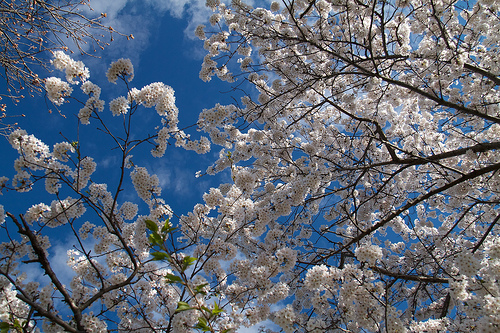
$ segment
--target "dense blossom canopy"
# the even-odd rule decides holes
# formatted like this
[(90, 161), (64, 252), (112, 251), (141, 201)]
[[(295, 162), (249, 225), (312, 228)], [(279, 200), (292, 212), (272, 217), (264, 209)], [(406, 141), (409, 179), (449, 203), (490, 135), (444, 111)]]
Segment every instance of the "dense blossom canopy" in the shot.
[[(173, 88), (158, 82), (128, 92), (108, 103), (113, 115), (123, 118), (125, 133), (114, 134), (104, 126), (121, 156), (119, 185), (93, 181), (97, 166), (91, 157), (81, 155), (79, 144), (59, 143), (52, 149), (22, 129), (11, 134), (9, 142), (19, 152), (13, 181), (2, 178), (2, 184), (26, 192), (42, 179), (54, 202), (36, 204), (20, 217), (2, 208), (3, 229), (20, 233), (1, 244), (0, 319), (12, 327), (19, 325), (27, 331), (101, 332), (108, 330), (148, 332), (234, 332), (270, 319), (284, 332), (498, 332), (500, 328), (500, 192), (500, 110), (499, 1), (404, 1), (298, 0), (271, 3), (270, 8), (255, 8), (236, 0), (230, 6), (211, 0), (206, 5), (213, 9), (210, 25), (195, 29), (207, 52), (199, 76), (207, 82), (214, 76), (237, 84), (246, 94), (234, 105), (217, 105), (200, 113), (197, 128), (209, 136), (195, 140), (179, 128)], [(131, 150), (150, 143), (152, 156), (162, 157), (171, 139), (176, 146), (202, 153), (220, 145), (219, 157), (205, 174), (230, 173), (232, 181), (210, 189), (192, 211), (177, 218), (161, 196), (158, 176), (131, 162)], [(51, 78), (45, 80), (48, 97), (59, 105), (73, 92), (74, 77), (84, 81), (80, 88), (88, 98), (78, 115), (82, 124), (103, 123), (101, 89), (89, 81), (88, 69), (61, 53), (55, 55), (54, 66), (66, 72), (67, 81)], [(68, 251), (68, 265), (76, 272), (69, 286), (62, 284), (46, 256), (51, 241), (46, 227), (68, 229), (75, 237), (75, 247)], [(161, 121), (152, 134), (140, 139), (131, 135), (131, 119), (140, 109), (155, 107)], [(121, 58), (107, 71), (108, 80), (128, 85), (134, 74), (131, 62)], [(35, 262), (41, 265), (51, 282), (45, 286), (26, 279), (21, 266)], [(128, 173), (141, 203), (123, 201), (121, 194)]]

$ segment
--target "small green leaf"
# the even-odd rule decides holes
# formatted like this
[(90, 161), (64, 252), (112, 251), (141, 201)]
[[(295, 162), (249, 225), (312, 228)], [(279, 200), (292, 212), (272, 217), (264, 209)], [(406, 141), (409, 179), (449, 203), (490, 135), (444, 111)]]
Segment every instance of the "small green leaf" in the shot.
[(148, 236), (148, 240), (150, 244), (154, 246), (155, 245), (157, 245), (155, 240), (155, 236), (154, 238), (153, 234), (151, 234)]
[(205, 295), (207, 294), (203, 289), (204, 287), (208, 285), (208, 283), (204, 283), (206, 284), (199, 285), (194, 288), (196, 293), (199, 294)]
[(195, 328), (200, 329), (204, 332), (211, 331), (212, 331), (208, 324), (207, 320), (203, 317), (199, 317), (198, 319), (198, 323), (195, 326)]
[(214, 309), (212, 311), (212, 315), (215, 316), (222, 312), (224, 312), (224, 310), (218, 306), (218, 305), (215, 301), (214, 304)]
[(190, 307), (188, 303), (180, 301), (179, 303), (178, 301), (178, 306), (175, 312), (179, 312), (193, 309), (194, 308)]
[(164, 260), (168, 260), (169, 258), (169, 257), (168, 253), (162, 252), (152, 252), (151, 255), (153, 256), (153, 260), (158, 261)]
[(185, 256), (183, 260), (183, 264), (182, 271), (185, 271), (189, 266), (193, 265), (197, 258), (192, 257), (188, 256)]
[(169, 222), (169, 221), (168, 217), (167, 220), (166, 220), (164, 225), (161, 230), (162, 233), (169, 232), (171, 228), (171, 226)]
[(174, 231), (178, 229), (177, 227), (173, 227), (169, 226), (167, 229), (166, 227), (164, 231), (162, 227), (162, 232), (165, 233), (169, 234), (174, 232)]
[(146, 220), (145, 223), (146, 223), (146, 227), (150, 230), (156, 233), (157, 233), (158, 229), (158, 227), (156, 223), (151, 220)]
[(183, 282), (181, 278), (178, 276), (171, 274), (167, 274), (166, 277), (166, 282), (169, 283), (181, 283)]
[(14, 323), (13, 327), (16, 328), (21, 329), (22, 331), (22, 327), (21, 324), (17, 318), (15, 320), (14, 318)]
[(8, 333), (10, 328), (11, 328), (11, 325), (9, 323), (5, 322), (0, 322), (0, 332), (3, 333)]
[(163, 242), (163, 239), (158, 233), (154, 232), (151, 234), (150, 234), (148, 238), (150, 243), (154, 246), (156, 245), (161, 246)]

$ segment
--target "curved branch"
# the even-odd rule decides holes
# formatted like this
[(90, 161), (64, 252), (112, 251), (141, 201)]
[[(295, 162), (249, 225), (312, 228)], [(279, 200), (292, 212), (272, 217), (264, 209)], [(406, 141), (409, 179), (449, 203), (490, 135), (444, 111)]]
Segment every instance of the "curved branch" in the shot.
[(344, 245), (338, 250), (328, 256), (340, 253), (370, 234), (382, 227), (391, 221), (405, 211), (421, 202), (426, 200), (437, 194), (441, 193), (461, 183), (466, 181), (500, 169), (500, 162), (478, 170), (475, 170), (443, 186), (428, 192), (427, 193), (409, 201), (404, 205), (392, 213), (385, 218), (359, 234), (359, 235), (353, 238)]
[(37, 257), (38, 261), (41, 265), (46, 275), (48, 275), (51, 281), (54, 285), (57, 290), (61, 293), (64, 299), (64, 302), (68, 304), (74, 316), (76, 323), (78, 331), (84, 331), (84, 329), (81, 325), (82, 315), (81, 311), (78, 307), (74, 302), (63, 284), (59, 280), (56, 274), (53, 270), (49, 261), (46, 255), (45, 256), (45, 251), (39, 243), (37, 238), (29, 228), (23, 216), (21, 214), (20, 217), (22, 222), (22, 226), (13, 214), (7, 212), (6, 214), (10, 217), (17, 226), (20, 234), (27, 236), (31, 243), (31, 246)]
[(445, 278), (441, 278), (423, 275), (412, 275), (392, 272), (386, 269), (374, 266), (370, 266), (370, 270), (371, 269), (381, 274), (399, 279), (411, 281), (425, 282), (430, 283), (439, 283), (446, 284), (450, 281), (449, 280)]

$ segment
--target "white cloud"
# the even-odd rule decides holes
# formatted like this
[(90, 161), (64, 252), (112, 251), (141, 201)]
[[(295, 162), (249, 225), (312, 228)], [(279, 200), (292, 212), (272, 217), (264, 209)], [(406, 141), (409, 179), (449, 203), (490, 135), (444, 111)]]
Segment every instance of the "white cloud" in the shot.
[(112, 1), (102, 0), (92, 0), (90, 3), (90, 7), (92, 8), (95, 13), (106, 13), (111, 19), (115, 18), (118, 14), (126, 5), (129, 0), (116, 0)]
[(148, 0), (144, 1), (124, 0), (116, 0), (112, 1), (106, 0), (91, 0), (90, 5), (94, 14), (106, 13), (107, 17), (103, 22), (107, 25), (111, 26), (116, 30), (126, 34), (130, 33), (120, 30), (133, 28), (132, 34), (143, 34), (150, 26), (155, 26), (164, 15), (169, 15), (176, 18), (185, 20), (189, 24), (184, 32), (192, 38), (194, 29), (197, 25), (207, 21), (212, 12), (210, 9), (205, 6), (205, 0)]
[(191, 6), (193, 4), (200, 3), (203, 1), (199, 1), (193, 0), (195, 1), (183, 0), (172, 0), (168, 1), (156, 0), (146, 0), (146, 4), (147, 3), (153, 6), (157, 9), (163, 11), (169, 11), (171, 15), (178, 18), (182, 17), (187, 6)]
[(49, 258), (51, 265), (53, 269), (56, 273), (59, 280), (65, 285), (69, 285), (72, 278), (76, 274), (71, 267), (69, 267), (67, 263), (68, 259), (67, 251), (72, 248), (68, 248), (67, 244), (70, 244), (67, 242), (63, 243), (59, 243), (54, 246), (51, 250), (51, 258)]
[[(83, 12), (89, 17), (98, 17), (103, 12), (107, 16), (100, 21), (106, 26), (110, 26), (116, 31), (126, 35), (122, 37), (115, 33), (111, 42), (108, 34), (104, 33), (101, 40), (110, 44), (102, 51), (98, 49), (96, 55), (100, 58), (115, 60), (122, 57), (129, 58), (135, 66), (139, 66), (142, 53), (150, 46), (153, 34), (158, 33), (158, 28), (166, 16), (185, 21), (184, 37), (195, 40), (194, 31), (199, 24), (206, 23), (213, 12), (205, 6), (205, 0), (147, 0), (143, 1), (129, 0), (90, 0), (91, 11), (88, 7), (82, 7)], [(86, 57), (85, 62), (87, 66), (104, 72), (109, 64), (103, 64), (101, 60)], [(94, 55), (94, 47), (89, 44), (83, 50)], [(125, 37), (133, 34), (133, 40)], [(160, 33), (179, 33), (166, 31)], [(191, 54), (197, 54), (195, 49)], [(79, 51), (72, 47), (73, 51)]]

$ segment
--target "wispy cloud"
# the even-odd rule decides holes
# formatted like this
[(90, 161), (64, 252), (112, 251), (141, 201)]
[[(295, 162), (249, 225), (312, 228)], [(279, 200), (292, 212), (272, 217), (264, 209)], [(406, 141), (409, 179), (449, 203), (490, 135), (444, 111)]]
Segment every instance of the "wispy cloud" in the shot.
[(105, 25), (109, 25), (115, 30), (126, 35), (133, 35), (135, 39), (126, 41), (125, 38), (117, 38), (113, 41), (111, 54), (123, 54), (125, 51), (127, 55), (135, 63), (139, 61), (141, 52), (149, 45), (152, 33), (166, 15), (179, 19), (185, 20), (187, 25), (184, 31), (186, 37), (190, 38), (194, 38), (194, 30), (196, 26), (207, 21), (211, 14), (211, 10), (205, 7), (205, 0), (147, 0), (143, 1), (127, 0), (116, 0), (112, 1), (104, 0), (90, 0), (90, 6), (94, 11), (88, 15), (98, 16), (102, 13), (106, 13), (106, 18), (102, 21)]
[[(144, 52), (151, 44), (157, 32), (168, 36), (172, 31), (158, 31), (162, 21), (169, 18), (184, 20), (184, 38), (198, 41), (194, 34), (195, 28), (201, 24), (208, 25), (208, 20), (213, 13), (212, 9), (206, 7), (206, 0), (145, 0), (141, 1), (135, 0), (90, 0), (89, 7), (84, 9), (89, 17), (99, 17), (100, 13), (105, 13), (106, 17), (102, 19), (102, 23), (127, 36), (133, 35), (134, 39), (128, 39), (115, 33), (113, 43), (105, 33), (103, 39), (111, 44), (104, 51), (98, 50), (96, 60), (85, 58), (86, 65), (100, 71), (106, 71), (109, 64), (104, 64), (99, 58), (115, 60), (122, 57), (130, 58), (134, 66), (139, 66)], [(200, 47), (192, 49), (186, 53), (201, 59), (206, 52)], [(245, 0), (250, 5), (256, 6), (260, 5), (267, 7), (272, 0)], [(86, 51), (92, 54), (94, 49), (89, 45)], [(220, 0), (227, 3), (231, 0)], [(202, 45), (193, 43), (192, 45)]]

